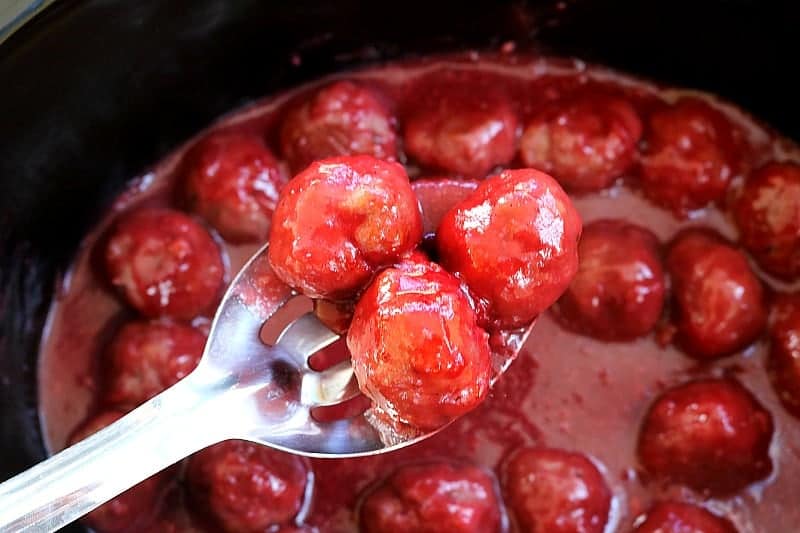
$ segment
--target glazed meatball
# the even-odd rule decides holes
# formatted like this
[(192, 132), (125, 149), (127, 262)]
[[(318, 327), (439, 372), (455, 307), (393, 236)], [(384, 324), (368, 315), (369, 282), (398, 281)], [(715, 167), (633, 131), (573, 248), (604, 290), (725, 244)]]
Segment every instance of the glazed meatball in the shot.
[(767, 367), (772, 383), (781, 401), (788, 411), (800, 418), (800, 293), (778, 295), (773, 306), (773, 322), (770, 328), (770, 337), (771, 341)]
[(652, 404), (643, 421), (638, 442), (638, 455), (646, 471), (656, 478), (684, 484), (698, 491), (715, 495), (728, 495), (770, 474), (772, 466), (768, 451), (773, 432), (772, 418), (747, 389), (737, 382), (729, 379), (707, 379), (690, 382), (673, 388), (665, 392)]
[(286, 180), (275, 158), (258, 136), (241, 133), (223, 133), (213, 134), (200, 141), (186, 156), (183, 171), (187, 199), (191, 209), (210, 223), (227, 240), (233, 242), (264, 242), (268, 237), (272, 216), (279, 193)]
[(636, 154), (636, 146), (642, 134), (642, 124), (633, 106), (623, 98), (600, 94), (589, 93), (555, 102), (534, 117), (526, 126), (520, 141), (520, 157), (524, 164), (551, 174), (567, 189), (575, 191), (596, 191), (607, 187), (630, 168)]
[(508, 503), (522, 531), (537, 533), (601, 533), (605, 530), (610, 510), (612, 494), (598, 468), (584, 455), (563, 450), (539, 448), (527, 448), (515, 453), (505, 470), (504, 488)]
[(480, 306), (483, 321), (499, 328), (515, 328), (527, 325), (539, 314), (555, 302), (567, 288), (578, 269), (578, 242), (581, 232), (581, 219), (567, 195), (552, 177), (532, 169), (505, 171), (482, 182), (476, 191), (446, 213), (440, 224), (437, 236), (437, 247), (442, 265), (459, 276), (468, 286)]
[(735, 527), (726, 519), (719, 517), (705, 509), (691, 504), (669, 501), (656, 503), (644, 516), (637, 520), (638, 524), (635, 529), (635, 533), (737, 533)]
[(680, 233), (670, 246), (666, 260), (666, 265), (672, 281), (673, 301), (673, 319), (677, 332), (676, 341), (687, 354), (698, 359), (710, 359), (728, 355), (749, 346), (762, 333), (766, 320), (766, 310), (761, 283), (750, 267), (746, 257), (717, 234), (710, 230), (691, 228)]
[(307, 462), (300, 457), (245, 441), (226, 441), (199, 452), (190, 458), (186, 472), (190, 495), (198, 506), (210, 515), (224, 531), (231, 533), (262, 532), (270, 527), (289, 523), (299, 511), (303, 502), (309, 477)]
[(289, 110), (280, 129), (280, 143), (282, 152), (294, 173), (300, 172), (314, 161), (341, 155), (369, 155), (382, 159), (394, 159), (396, 155), (396, 121), (379, 95), (372, 90), (349, 81), (338, 81), (318, 91), (308, 100)]
[(630, 340), (646, 334), (652, 330), (661, 316), (665, 295), (665, 278), (659, 255), (659, 244), (657, 238), (647, 229), (619, 220), (598, 220), (586, 226), (580, 241), (578, 255), (580, 259), (578, 272), (567, 290), (553, 308), (556, 316), (567, 328), (582, 334), (608, 341), (619, 341)]
[(741, 243), (749, 250), (764, 269), (778, 277), (788, 280), (796, 279), (800, 274), (800, 166), (792, 163), (771, 163), (754, 172), (749, 178), (744, 186), (738, 199), (733, 208), (733, 214), (740, 232)]
[(420, 203), (423, 223), (423, 233), (427, 236), (435, 233), (443, 217), (453, 206), (467, 197), (474, 192), (480, 182), (476, 180), (462, 179), (443, 177), (431, 177), (416, 180), (412, 182), (412, 187)]
[(365, 497), (360, 509), (360, 532), (365, 533), (494, 533), (499, 531), (501, 520), (498, 497), (493, 477), (478, 467), (441, 462), (401, 467), (378, 487)]
[[(165, 470), (147, 479), (89, 513), (82, 520), (92, 528), (105, 533), (111, 533), (127, 531), (138, 531), (146, 527), (155, 520), (160, 500), (168, 489), (172, 478), (173, 470)], [(69, 446), (89, 437), (122, 417), (124, 413), (116, 410), (111, 410), (102, 412), (86, 421), (74, 431), (69, 440)]]
[(477, 324), (476, 315), (458, 280), (436, 264), (424, 260), (419, 253), (380, 273), (357, 303), (347, 339), (347, 345), (352, 355), (353, 367), (362, 392), (372, 399), (378, 412), (391, 418), (423, 430), (434, 429), (471, 410), (484, 400), (489, 390), (492, 370), (488, 336)]
[(406, 153), (424, 166), (463, 177), (482, 178), (495, 167), (510, 164), (515, 152), (518, 121), (515, 111), (506, 97), (494, 93), (467, 94), (449, 87), (445, 90), (433, 90), (427, 99), (415, 106), (406, 119), (404, 137)]
[(108, 350), (108, 379), (106, 399), (109, 403), (131, 406), (136, 406), (146, 401), (181, 380), (197, 366), (202, 355), (206, 338), (201, 331), (193, 327), (165, 320), (159, 321), (138, 321), (125, 324), (117, 333)]
[(740, 170), (740, 161), (736, 127), (720, 112), (704, 101), (694, 98), (684, 98), (673, 105), (654, 112), (649, 118), (644, 137), (645, 147), (641, 162), (641, 179), (644, 193), (655, 202), (672, 210), (677, 214), (683, 214), (687, 211), (704, 207), (723, 198), (731, 180)]
[(112, 230), (105, 249), (105, 259), (107, 271), (113, 285), (119, 288), (129, 304), (148, 317), (165, 316), (180, 319), (190, 319), (211, 309), (220, 295), (225, 271), (220, 249), (210, 234), (194, 219), (180, 212), (163, 208), (145, 208), (123, 215)]
[(281, 195), (276, 209), (270, 237), (269, 260), (275, 273), (286, 283), (310, 297), (340, 300), (352, 298), (367, 285), (378, 268), (395, 262), (406, 252), (414, 249), (422, 238), (422, 224), (419, 205), (402, 165), (380, 160), (370, 156), (350, 156), (334, 158), (316, 162), (289, 182)]

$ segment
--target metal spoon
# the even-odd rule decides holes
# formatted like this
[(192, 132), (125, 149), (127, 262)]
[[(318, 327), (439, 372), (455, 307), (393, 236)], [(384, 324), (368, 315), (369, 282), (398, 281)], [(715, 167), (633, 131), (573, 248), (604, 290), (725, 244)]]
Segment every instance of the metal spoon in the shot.
[[(328, 458), (347, 458), (388, 452), (421, 440), (433, 434), (388, 439), (363, 416), (329, 422), (317, 422), (310, 413), (313, 407), (335, 405), (360, 394), (349, 360), (318, 373), (309, 366), (309, 357), (340, 338), (310, 313), (300, 316), (284, 329), (273, 347), (261, 342), (260, 333), (265, 323), (295, 295), (289, 287), (278, 281), (268, 265), (266, 245), (249, 260), (230, 285), (215, 315), (200, 365), (190, 375), (109, 426), (0, 485), (0, 531), (54, 531), (89, 512), (143, 480), (203, 448), (228, 439), (244, 439), (297, 454)], [(503, 335), (505, 350), (494, 353), (495, 379), (510, 365), (533, 327)]]

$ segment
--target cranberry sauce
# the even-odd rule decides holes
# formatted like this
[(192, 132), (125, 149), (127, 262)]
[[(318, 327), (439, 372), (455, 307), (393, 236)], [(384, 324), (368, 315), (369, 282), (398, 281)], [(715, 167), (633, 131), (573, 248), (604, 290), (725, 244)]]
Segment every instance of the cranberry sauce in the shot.
[[(785, 532), (788, 524), (800, 524), (800, 507), (796, 503), (796, 479), (800, 478), (800, 421), (788, 413), (771, 386), (765, 368), (768, 349), (765, 337), (733, 355), (708, 361), (695, 359), (663, 339), (670, 331), (663, 318), (655, 333), (626, 342), (604, 342), (566, 330), (549, 312), (541, 316), (520, 355), (480, 407), (422, 443), (388, 455), (352, 460), (310, 460), (313, 483), (299, 518), (322, 533), (350, 533), (358, 530), (359, 507), (366, 490), (391, 474), (398, 466), (430, 459), (458, 460), (493, 471), (502, 486), (508, 459), (522, 446), (535, 445), (584, 453), (599, 469), (612, 493), (607, 531), (626, 531), (657, 500), (694, 502), (731, 521), (740, 532)], [(662, 87), (579, 62), (517, 56), (472, 55), (427, 59), (341, 74), (253, 104), (222, 119), (208, 130), (266, 134), (267, 145), (276, 155), (291, 149), (278, 164), (284, 173), (297, 172), (306, 162), (302, 143), (279, 133), (288, 111), (332, 79), (354, 80), (379, 92), (386, 100), (369, 104), (388, 108), (402, 127), (425, 129), (428, 111), (424, 111), (428, 95), (444, 90), (456, 114), (460, 100), (485, 96), (488, 105), (480, 112), (494, 112), (529, 143), (523, 154), (507, 149), (519, 139), (497, 139), (498, 146), (470, 155), (477, 164), (457, 171), (460, 178), (479, 179), (496, 166), (517, 168), (540, 157), (534, 131), (522, 134), (526, 124), (557, 120), (542, 112), (542, 107), (568, 93), (602, 94), (624, 99), (642, 119), (662, 112), (664, 107), (685, 96), (695, 97), (735, 124), (741, 133), (739, 150), (746, 162), (718, 173), (731, 178), (726, 195), (741, 188), (742, 175), (772, 159), (800, 161), (796, 147), (739, 110), (708, 95)], [(41, 345), (39, 376), (40, 413), (47, 446), (54, 452), (66, 446), (71, 432), (91, 414), (107, 407), (101, 397), (107, 377), (108, 342), (121, 325), (136, 316), (115, 294), (102, 269), (102, 248), (118, 214), (144, 206), (185, 208), (179, 170), (193, 139), (137, 178), (115, 202), (108, 216), (86, 237), (58, 288)], [(691, 379), (735, 376), (771, 415), (775, 430), (769, 450), (772, 468), (769, 476), (729, 495), (703, 495), (679, 484), (666, 486), (644, 472), (636, 452), (640, 427), (651, 404), (661, 392)], [(692, 190), (690, 197), (668, 198), (661, 206), (653, 201), (671, 168), (655, 153), (660, 138), (643, 148), (640, 160), (607, 189), (585, 181), (568, 157), (548, 172), (560, 172), (581, 183), (569, 190), (585, 225), (600, 219), (620, 219), (646, 227), (665, 246), (680, 229), (691, 226), (709, 227), (735, 243), (739, 234), (728, 212), (712, 207), (686, 212), (703, 195)], [(450, 173), (442, 171), (456, 155), (432, 151), (423, 138), (415, 138), (399, 157), (412, 179), (443, 177), (443, 193), (431, 182), (414, 189), (437, 202), (423, 217), (427, 232), (444, 211), (442, 203), (461, 199)], [(163, 505), (173, 531), (194, 531), (184, 513), (197, 513), (178, 483)], [(226, 282), (259, 245), (235, 244), (213, 234), (224, 250)], [(768, 293), (798, 289), (798, 283), (768, 275), (750, 260)], [(500, 529), (516, 530), (514, 514), (503, 509)], [(646, 189), (642, 193), (640, 164), (646, 166)], [(193, 318), (201, 329), (211, 315)], [(613, 172), (605, 162), (594, 161), (599, 170)], [(631, 113), (627, 108), (619, 113), (623, 122)], [(179, 518), (174, 518), (176, 501), (180, 504)], [(396, 149), (387, 140), (382, 149)]]

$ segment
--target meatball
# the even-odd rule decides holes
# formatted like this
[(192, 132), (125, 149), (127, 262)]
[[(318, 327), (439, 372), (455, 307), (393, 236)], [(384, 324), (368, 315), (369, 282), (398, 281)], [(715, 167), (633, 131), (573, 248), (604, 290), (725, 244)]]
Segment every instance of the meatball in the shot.
[(539, 314), (556, 301), (567, 288), (578, 269), (578, 242), (581, 232), (581, 219), (567, 195), (552, 177), (532, 169), (504, 171), (483, 181), (473, 194), (457, 204), (443, 216), (437, 235), (437, 247), (442, 265), (459, 276), (467, 285), (479, 304), (483, 322), (499, 328), (515, 328), (527, 325)]
[(767, 367), (772, 384), (785, 408), (794, 415), (800, 417), (800, 293), (779, 295), (773, 307), (774, 322), (770, 329), (770, 350), (768, 358)]
[(197, 366), (203, 353), (206, 337), (202, 332), (193, 327), (165, 320), (159, 321), (136, 321), (125, 324), (117, 333), (108, 350), (108, 386), (105, 399), (110, 403), (134, 407), (146, 401), (181, 380)]
[(672, 281), (673, 299), (673, 319), (677, 332), (676, 341), (687, 354), (698, 359), (709, 359), (725, 356), (747, 347), (761, 334), (766, 322), (766, 310), (763, 291), (760, 281), (751, 269), (745, 255), (730, 245), (718, 234), (710, 230), (691, 228), (677, 235), (667, 252), (666, 265)]
[(527, 124), (520, 141), (520, 157), (524, 164), (551, 174), (567, 189), (577, 191), (595, 191), (607, 187), (630, 168), (636, 154), (636, 146), (642, 134), (642, 124), (633, 106), (623, 98), (601, 94), (586, 93), (555, 102), (538, 114)]
[(704, 379), (683, 384), (664, 392), (651, 406), (644, 419), (639, 435), (638, 454), (642, 464), (648, 473), (657, 478), (684, 484), (699, 491), (716, 495), (728, 495), (770, 474), (772, 466), (768, 451), (773, 432), (773, 423), (769, 414), (748, 390), (736, 381), (728, 379)]
[(749, 250), (764, 269), (774, 275), (790, 281), (800, 276), (800, 166), (793, 163), (771, 163), (754, 172), (749, 178), (744, 186), (738, 199), (733, 208), (733, 214), (740, 233), (741, 242)]
[[(146, 527), (155, 520), (161, 499), (167, 491), (172, 480), (172, 470), (165, 470), (143, 481), (120, 495), (97, 508), (82, 519), (89, 526), (104, 533), (112, 533), (126, 531), (137, 531)], [(69, 446), (89, 437), (122, 417), (124, 413), (116, 410), (107, 410), (89, 419), (74, 431), (69, 440)]]
[(580, 259), (578, 272), (567, 290), (553, 308), (559, 321), (573, 331), (607, 341), (619, 341), (630, 340), (646, 334), (652, 330), (661, 316), (665, 295), (665, 278), (659, 254), (659, 244), (657, 238), (647, 229), (619, 220), (598, 220), (586, 226), (580, 241), (578, 255)]
[(668, 502), (659, 502), (652, 506), (646, 515), (637, 520), (638, 524), (635, 529), (635, 533), (737, 533), (736, 529), (728, 520), (715, 515), (703, 508), (691, 504), (667, 501)]
[(463, 94), (459, 88), (434, 89), (427, 99), (415, 106), (406, 119), (404, 137), (406, 153), (427, 167), (463, 177), (482, 178), (495, 167), (510, 164), (515, 152), (518, 123), (517, 116), (508, 98), (494, 93)]
[(269, 260), (276, 275), (288, 284), (310, 297), (343, 300), (353, 298), (367, 285), (378, 268), (395, 262), (405, 253), (415, 248), (422, 238), (422, 224), (419, 205), (402, 165), (380, 160), (370, 156), (347, 156), (318, 161), (290, 181), (280, 196), (270, 237)]
[(234, 242), (262, 242), (267, 239), (278, 194), (286, 179), (275, 158), (258, 136), (241, 133), (215, 133), (202, 140), (187, 154), (183, 169), (185, 192), (191, 209), (210, 223), (226, 240)]
[(474, 192), (480, 182), (476, 180), (472, 180), (443, 177), (431, 177), (416, 180), (412, 182), (412, 188), (420, 202), (423, 224), (423, 232), (427, 236), (435, 233), (445, 213), (450, 210), (453, 206), (467, 197)]
[(641, 179), (644, 193), (655, 202), (668, 208), (678, 214), (683, 214), (687, 211), (704, 207), (708, 204), (722, 199), (732, 178), (741, 170), (736, 128), (723, 114), (704, 101), (694, 98), (683, 98), (674, 105), (655, 111), (649, 118), (644, 137), (645, 147), (641, 162)]
[(180, 212), (163, 208), (145, 208), (123, 215), (112, 230), (105, 249), (105, 259), (107, 271), (113, 285), (120, 289), (129, 304), (148, 317), (165, 316), (180, 319), (190, 319), (202, 313), (210, 311), (220, 295), (225, 273), (225, 269), (220, 249), (210, 234), (194, 219)]
[(505, 470), (504, 487), (509, 507), (513, 512), (522, 531), (549, 533), (601, 533), (605, 530), (609, 515), (612, 495), (602, 474), (590, 459), (581, 454), (556, 449), (526, 448), (513, 455)]
[(439, 462), (426, 464), (404, 466), (396, 471), (378, 487), (365, 497), (360, 508), (360, 532), (365, 533), (493, 533), (500, 531), (501, 515), (494, 479), (489, 473), (475, 466)]
[(492, 367), (488, 336), (477, 324), (477, 318), (469, 300), (457, 279), (437, 265), (420, 258), (420, 253), (380, 273), (357, 303), (347, 339), (355, 373), (362, 392), (373, 400), (378, 411), (387, 416), (423, 430), (435, 429), (476, 407), (488, 394), (492, 372)]
[(308, 100), (293, 108), (287, 114), (280, 129), (280, 143), (282, 152), (294, 173), (300, 172), (316, 160), (343, 155), (369, 155), (382, 159), (395, 159), (397, 151), (396, 121), (379, 95), (372, 90), (349, 81), (338, 81), (318, 91)]
[(299, 511), (303, 502), (309, 477), (307, 462), (300, 457), (245, 441), (226, 441), (201, 451), (190, 458), (187, 466), (186, 473), (190, 494), (196, 504), (206, 511), (224, 531), (231, 533), (261, 532), (272, 526), (289, 523)]

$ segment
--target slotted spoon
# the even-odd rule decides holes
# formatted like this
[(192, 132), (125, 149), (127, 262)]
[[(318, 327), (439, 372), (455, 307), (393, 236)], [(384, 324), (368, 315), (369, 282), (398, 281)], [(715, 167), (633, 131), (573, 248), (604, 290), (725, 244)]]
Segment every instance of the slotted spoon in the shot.
[[(244, 439), (308, 457), (343, 458), (383, 453), (411, 444), (432, 434), (388, 440), (363, 416), (321, 423), (311, 416), (311, 408), (339, 404), (360, 394), (349, 360), (317, 373), (308, 364), (309, 357), (340, 338), (310, 313), (300, 316), (284, 329), (273, 347), (263, 343), (259, 335), (264, 324), (295, 295), (290, 289), (277, 280), (268, 265), (266, 245), (251, 258), (231, 283), (215, 315), (200, 365), (186, 378), (99, 432), (0, 485), (0, 531), (52, 532), (89, 512), (143, 480), (207, 446), (229, 439)], [(533, 327), (503, 335), (504, 352), (494, 353), (495, 380), (510, 365)]]

